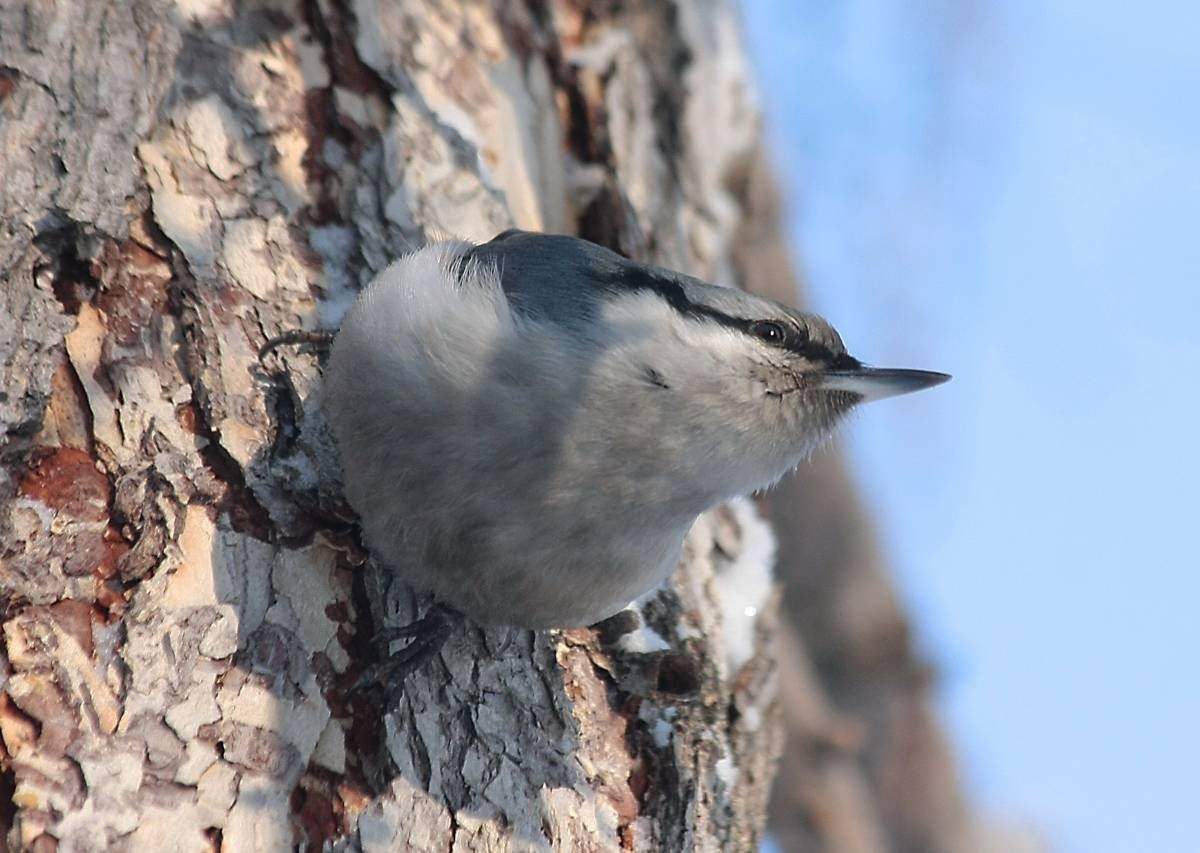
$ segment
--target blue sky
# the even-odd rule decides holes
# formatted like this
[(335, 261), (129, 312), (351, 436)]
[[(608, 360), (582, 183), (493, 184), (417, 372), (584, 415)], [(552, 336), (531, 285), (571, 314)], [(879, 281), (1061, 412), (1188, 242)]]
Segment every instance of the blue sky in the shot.
[(1183, 2), (1118, 3), (1113, 0), (746, 0), (746, 28), (778, 167), (792, 206), (792, 235), (814, 306), (833, 320), (854, 353), (875, 364), (948, 370), (956, 380), (933, 391), (872, 406), (859, 416), (845, 439), (928, 654), (944, 672), (939, 698), (976, 806), (992, 817), (1033, 823), (1062, 851), (1200, 850), (1193, 824), (1200, 759), (1200, 561), (1193, 527), (1200, 519), (1200, 85), (1200, 6)]

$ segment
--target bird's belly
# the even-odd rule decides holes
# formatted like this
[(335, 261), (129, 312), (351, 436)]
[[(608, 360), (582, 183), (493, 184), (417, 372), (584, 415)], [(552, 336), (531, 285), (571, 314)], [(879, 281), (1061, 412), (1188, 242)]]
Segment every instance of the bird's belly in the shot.
[(550, 379), (532, 381), (517, 367), (532, 369), (539, 363), (511, 365), (497, 354), (482, 371), (486, 379), (466, 389), (423, 380), (440, 375), (441, 363), (416, 357), (402, 363), (404, 370), (366, 360), (331, 390), (330, 422), (338, 442), (346, 496), (360, 516), (367, 544), (380, 560), (411, 585), (480, 622), (536, 628), (584, 626), (608, 617), (661, 582), (674, 568), (690, 519), (681, 519), (668, 494), (645, 487), (640, 478), (649, 465), (578, 427), (576, 408), (562, 404), (580, 389), (556, 390)]
[[(677, 564), (686, 527), (634, 534), (597, 523), (590, 532), (585, 519), (555, 521), (554, 514), (520, 513), (515, 507), (509, 523), (464, 525), (461, 529), (447, 530), (442, 538), (459, 546), (442, 553), (434, 546), (417, 559), (406, 559), (400, 573), (415, 586), (426, 591), (480, 623), (530, 628), (569, 628), (589, 625), (611, 616), (662, 582)], [(510, 523), (521, 516), (531, 520), (526, 524)]]

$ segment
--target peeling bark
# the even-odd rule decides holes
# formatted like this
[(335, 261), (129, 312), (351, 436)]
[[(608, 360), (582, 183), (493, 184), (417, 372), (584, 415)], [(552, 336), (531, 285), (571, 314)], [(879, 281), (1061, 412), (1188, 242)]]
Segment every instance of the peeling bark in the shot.
[[(723, 507), (698, 521), (672, 584), (634, 610), (593, 630), (542, 633), (465, 629), (409, 687), (395, 714), (345, 694), (345, 686), (380, 653), (369, 639), (381, 624), (410, 617), (418, 602), (362, 551), (340, 491), (330, 443), (321, 423), (319, 358), (306, 350), (282, 351), (261, 367), (255, 351), (281, 329), (334, 327), (358, 289), (395, 256), (439, 233), (480, 241), (507, 227), (576, 231), (628, 253), (735, 284), (731, 248), (744, 211), (728, 180), (755, 151), (757, 132), (730, 8), (714, 0), (586, 10), (577, 4), (184, 0), (0, 4), (0, 379), (3, 636), (0, 753), (9, 845), (19, 849), (414, 849), (754, 849), (781, 736), (772, 656), (731, 654), (734, 622), (722, 611), (721, 578), (738, 569), (752, 511)], [(775, 631), (775, 597), (767, 595), (742, 631), (761, 652)]]

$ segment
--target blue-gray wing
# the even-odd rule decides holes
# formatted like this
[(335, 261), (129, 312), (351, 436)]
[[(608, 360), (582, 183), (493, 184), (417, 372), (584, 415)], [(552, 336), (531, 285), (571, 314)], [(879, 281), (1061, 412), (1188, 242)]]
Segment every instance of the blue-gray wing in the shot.
[(501, 284), (513, 308), (524, 315), (549, 320), (569, 327), (589, 323), (605, 294), (618, 282), (631, 262), (610, 250), (576, 237), (535, 233), (513, 229), (502, 233), (489, 242), (471, 249), (465, 258), (479, 263), (493, 266), (499, 271)]

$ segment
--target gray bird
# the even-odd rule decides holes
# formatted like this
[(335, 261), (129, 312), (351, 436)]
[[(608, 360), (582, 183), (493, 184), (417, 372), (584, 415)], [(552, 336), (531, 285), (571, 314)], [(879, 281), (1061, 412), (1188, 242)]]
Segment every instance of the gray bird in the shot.
[(411, 629), (393, 633), (417, 639), (389, 665), (395, 670), (428, 657), (446, 638), (454, 611), (480, 623), (528, 628), (568, 628), (602, 621), (663, 581), (677, 564), (685, 535), (699, 514), (732, 497), (768, 487), (805, 457), (857, 403), (931, 387), (950, 378), (935, 372), (869, 368), (848, 354), (837, 332), (823, 319), (776, 302), (636, 262), (582, 239), (512, 230), (479, 247), (455, 241), (432, 244), (390, 265), (365, 289), (336, 334), (326, 374), (325, 413), (339, 448), (346, 497), (359, 516), (367, 545), (382, 563), (442, 605)]

